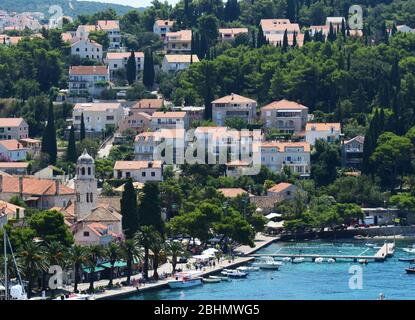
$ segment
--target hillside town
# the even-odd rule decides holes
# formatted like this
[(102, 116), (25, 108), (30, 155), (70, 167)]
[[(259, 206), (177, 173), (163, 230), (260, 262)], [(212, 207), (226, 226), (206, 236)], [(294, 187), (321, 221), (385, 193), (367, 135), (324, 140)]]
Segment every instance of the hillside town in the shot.
[[(328, 15), (317, 21), (303, 19), (290, 11), (290, 0), (285, 15), (259, 16), (245, 23), (244, 4), (231, 0), (219, 4), (225, 12), (220, 15), (213, 9), (193, 18), (194, 3), (185, 0), (166, 8), (156, 0), (151, 21), (142, 13), (133, 11), (121, 17), (111, 9), (90, 16), (62, 17), (59, 24), (52, 23), (40, 12), (15, 13), (0, 11), (0, 233), (10, 241), (10, 248), (20, 260), (26, 298), (57, 297), (57, 292), (47, 287), (50, 265), (66, 265), (64, 282), (58, 292), (112, 295), (118, 289), (128, 291), (165, 284), (183, 271), (196, 270), (211, 273), (244, 263), (247, 256), (276, 241), (326, 238), (389, 235), (413, 229), (415, 207), (414, 181), (415, 119), (413, 108), (415, 30), (399, 21), (383, 21), (375, 33), (365, 24), (350, 27), (350, 16)], [(0, 297), (8, 297), (8, 287), (0, 285)], [(10, 276), (16, 283), (19, 271), (13, 270)], [(230, 8), (238, 8), (240, 14), (233, 16)]]

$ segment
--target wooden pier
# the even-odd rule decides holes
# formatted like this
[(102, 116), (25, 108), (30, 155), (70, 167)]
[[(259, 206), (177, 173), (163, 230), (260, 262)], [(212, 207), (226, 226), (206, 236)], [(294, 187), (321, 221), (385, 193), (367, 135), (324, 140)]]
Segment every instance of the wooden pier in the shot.
[[(335, 260), (351, 260), (356, 262), (361, 259), (368, 260), (372, 260), (378, 262), (383, 262), (389, 257), (393, 256), (395, 249), (395, 243), (386, 243), (373, 255), (361, 255), (363, 254), (355, 255), (346, 255), (326, 254), (328, 255), (322, 254), (301, 254), (303, 253), (295, 254), (280, 253), (268, 254), (253, 254), (250, 256), (256, 257), (269, 256), (282, 258), (286, 257), (295, 258), (308, 258), (313, 261), (319, 257), (328, 259), (331, 258)], [(363, 253), (364, 253), (368, 250), (366, 250)]]

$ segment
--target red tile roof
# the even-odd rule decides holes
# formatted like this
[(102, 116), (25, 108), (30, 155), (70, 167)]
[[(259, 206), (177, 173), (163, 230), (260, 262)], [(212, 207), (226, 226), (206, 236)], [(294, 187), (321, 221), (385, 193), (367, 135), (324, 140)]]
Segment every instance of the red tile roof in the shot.
[[(23, 194), (30, 195), (56, 195), (56, 184), (55, 180), (30, 178), (28, 177), (23, 177)], [(22, 177), (17, 177), (13, 176), (11, 177), (3, 176), (2, 187), (2, 192), (7, 193), (19, 193), (19, 179)], [(59, 194), (64, 195), (75, 195), (75, 190), (64, 185), (60, 184), (59, 190)]]
[(69, 70), (69, 74), (74, 75), (108, 75), (108, 67), (106, 66), (71, 66)]

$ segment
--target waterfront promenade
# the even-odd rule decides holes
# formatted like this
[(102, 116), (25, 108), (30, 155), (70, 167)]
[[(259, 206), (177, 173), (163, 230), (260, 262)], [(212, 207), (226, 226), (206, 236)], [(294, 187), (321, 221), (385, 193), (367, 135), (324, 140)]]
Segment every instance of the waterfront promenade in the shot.
[[(279, 238), (264, 235), (259, 232), (256, 236), (254, 241), (255, 247), (252, 248), (248, 246), (239, 246), (234, 251), (235, 255), (233, 259), (226, 257), (220, 259), (219, 264), (216, 260), (216, 265), (211, 267), (208, 266), (202, 269), (198, 276), (207, 276), (222, 271), (223, 269), (235, 267), (255, 259), (254, 257), (249, 256), (264, 247), (277, 240)], [(140, 286), (138, 290), (133, 286), (127, 286), (115, 287), (111, 289), (106, 289), (105, 292), (95, 294), (95, 299), (110, 299), (136, 293), (137, 291), (144, 292), (142, 291), (154, 290), (168, 287), (167, 283), (172, 278), (167, 278), (153, 283), (147, 283)], [(171, 274), (172, 270), (172, 265), (169, 263), (164, 263), (158, 269), (159, 275), (164, 274)], [(108, 283), (108, 279), (94, 281), (94, 288), (102, 287), (106, 287)], [(82, 283), (77, 286), (80, 291), (87, 290), (89, 287), (89, 283)], [(185, 264), (180, 265), (183, 272), (190, 271), (195, 272), (195, 268), (187, 268)], [(113, 279), (114, 284), (126, 281), (126, 277)], [(63, 289), (73, 292), (73, 286), (67, 286)], [(141, 274), (130, 277), (132, 280), (141, 278)], [(152, 276), (153, 272), (151, 269), (148, 276)], [(189, 262), (195, 262), (192, 257)]]

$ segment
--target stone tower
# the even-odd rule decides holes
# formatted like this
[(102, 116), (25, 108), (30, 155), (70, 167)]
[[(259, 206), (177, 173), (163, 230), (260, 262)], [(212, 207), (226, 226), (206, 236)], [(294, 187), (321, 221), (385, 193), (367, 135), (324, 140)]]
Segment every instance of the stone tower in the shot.
[(97, 207), (96, 205), (97, 197), (97, 181), (95, 177), (95, 172), (94, 159), (84, 149), (84, 151), (77, 161), (76, 170), (76, 176), (74, 180), (76, 196), (75, 207), (75, 213), (77, 220), (82, 219), (90, 214), (93, 209)]

